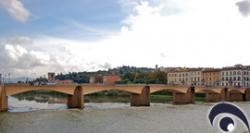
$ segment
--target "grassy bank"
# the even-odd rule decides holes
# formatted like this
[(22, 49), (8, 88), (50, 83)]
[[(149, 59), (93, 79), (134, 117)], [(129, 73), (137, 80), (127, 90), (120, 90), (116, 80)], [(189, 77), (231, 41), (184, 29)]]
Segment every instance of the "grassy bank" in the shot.
[[(87, 95), (89, 96), (85, 96), (85, 102), (95, 102), (99, 103), (108, 102), (112, 102), (129, 103), (130, 101), (130, 96), (128, 95), (119, 96), (115, 95)], [(173, 96), (171, 95), (159, 95), (153, 94), (155, 95), (150, 95), (150, 99), (152, 103), (168, 103), (172, 101)], [(199, 96), (199, 95), (197, 96), (196, 94), (195, 100), (198, 101), (204, 101), (204, 96)]]
[[(86, 95), (84, 96), (85, 102), (94, 102), (98, 103), (111, 102), (129, 103), (130, 101), (130, 93), (122, 91), (114, 90), (111, 90), (107, 91), (103, 91), (88, 95)], [(17, 98), (20, 100), (27, 100), (31, 101), (36, 99), (34, 98), (37, 96), (44, 97), (46, 100), (46, 97), (65, 98), (67, 98), (67, 95), (60, 93), (48, 91), (30, 91), (32, 92), (27, 92), (12, 96)], [(154, 93), (150, 95), (151, 102), (156, 103), (167, 103), (171, 102), (173, 97), (171, 93), (165, 91), (161, 91), (161, 92)], [(204, 101), (204, 95), (200, 94), (196, 94), (195, 99), (197, 101)]]

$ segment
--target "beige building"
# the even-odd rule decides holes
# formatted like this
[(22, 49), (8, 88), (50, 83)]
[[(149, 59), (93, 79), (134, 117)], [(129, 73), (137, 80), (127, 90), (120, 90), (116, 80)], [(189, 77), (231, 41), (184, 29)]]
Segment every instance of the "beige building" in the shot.
[(196, 85), (201, 85), (202, 73), (202, 69), (188, 69), (184, 70), (180, 70), (172, 71), (168, 73), (168, 84), (171, 85), (189, 85), (187, 86)]
[(168, 73), (168, 84), (171, 85), (188, 85), (189, 81), (189, 72), (186, 70), (182, 70), (180, 71), (172, 71)]
[(220, 69), (205, 69), (207, 70), (203, 70), (202, 73), (202, 79), (201, 81), (202, 85), (207, 86), (212, 86), (210, 87), (215, 86), (219, 86), (220, 84)]

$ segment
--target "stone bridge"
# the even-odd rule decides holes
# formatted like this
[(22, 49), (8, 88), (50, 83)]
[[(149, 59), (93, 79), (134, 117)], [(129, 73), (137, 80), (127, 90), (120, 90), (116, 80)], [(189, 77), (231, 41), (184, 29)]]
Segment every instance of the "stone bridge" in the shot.
[(150, 94), (156, 92), (164, 90), (172, 93), (173, 97), (173, 104), (187, 104), (195, 102), (195, 93), (201, 93), (205, 94), (205, 102), (214, 102), (224, 100), (237, 101), (250, 100), (250, 89), (244, 88), (225, 88), (221, 87), (213, 88), (195, 87), (181, 86), (172, 86), (156, 84), (145, 85), (143, 84), (116, 85), (91, 84), (83, 84), (61, 85), (51, 85), (33, 86), (25, 84), (6, 84), (1, 86), (0, 87), (0, 111), (7, 111), (8, 107), (8, 97), (13, 95), (36, 90), (46, 90), (60, 92), (68, 95), (68, 108), (84, 108), (84, 95), (90, 94), (106, 90), (117, 90), (129, 92), (131, 95), (131, 106), (150, 106)]

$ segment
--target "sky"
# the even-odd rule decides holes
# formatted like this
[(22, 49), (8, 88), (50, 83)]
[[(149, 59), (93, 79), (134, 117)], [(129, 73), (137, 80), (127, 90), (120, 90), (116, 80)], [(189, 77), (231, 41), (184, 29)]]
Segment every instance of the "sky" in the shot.
[(101, 0), (29, 0), (0, 0), (0, 73), (11, 73), (12, 75), (27, 76), (37, 76), (48, 72), (65, 73), (70, 72), (103, 70), (124, 65), (143, 67), (154, 67), (155, 65), (169, 67), (217, 67), (230, 66), (236, 64), (250, 65), (250, 20), (249, 16), (250, 10), (250, 0)]

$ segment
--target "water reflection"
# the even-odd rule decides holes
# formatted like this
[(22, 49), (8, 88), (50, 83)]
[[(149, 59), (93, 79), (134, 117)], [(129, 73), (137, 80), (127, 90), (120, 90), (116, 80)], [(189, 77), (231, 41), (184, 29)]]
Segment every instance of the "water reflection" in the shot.
[[(23, 99), (21, 100), (15, 97), (10, 96), (8, 99), (9, 104), (8, 109), (8, 111), (13, 112), (23, 112), (34, 111), (46, 109), (67, 109), (67, 107), (66, 103), (47, 102), (44, 101), (46, 100), (31, 100)], [(50, 101), (52, 100), (47, 100)]]
[[(21, 112), (36, 111), (46, 109), (67, 109), (67, 95), (55, 92), (43, 91), (30, 91), (32, 92), (28, 92), (11, 96), (8, 97), (9, 108), (9, 112)], [(131, 97), (127, 96), (103, 96), (89, 95), (84, 97), (85, 99), (85, 109), (97, 109), (118, 108), (125, 108), (130, 106), (129, 102)]]
[[(33, 91), (29, 92), (23, 93), (8, 97), (9, 109), (10, 112), (24, 112), (41, 110), (48, 109), (57, 109), (61, 110), (63, 109), (67, 109), (67, 97), (69, 97), (65, 94), (55, 92), (47, 91)], [(104, 92), (100, 92), (90, 95), (88, 95), (84, 96), (85, 105), (85, 109), (98, 109), (119, 108), (125, 108), (130, 107), (130, 94), (128, 93), (116, 91), (102, 91)], [(151, 105), (160, 105), (155, 103), (167, 103), (171, 102), (172, 96), (170, 95), (151, 95)]]

